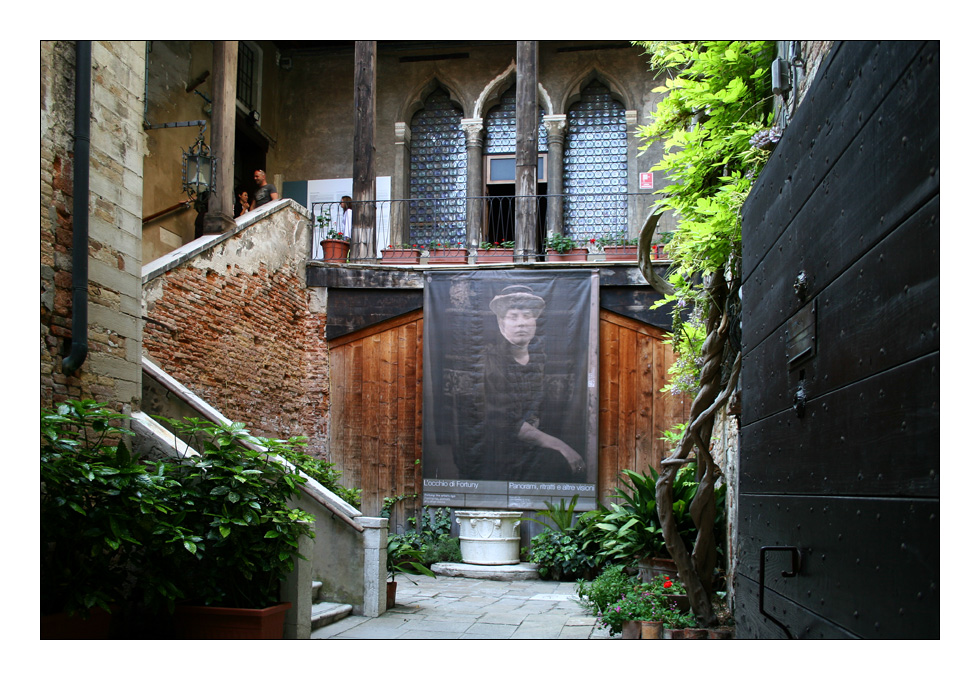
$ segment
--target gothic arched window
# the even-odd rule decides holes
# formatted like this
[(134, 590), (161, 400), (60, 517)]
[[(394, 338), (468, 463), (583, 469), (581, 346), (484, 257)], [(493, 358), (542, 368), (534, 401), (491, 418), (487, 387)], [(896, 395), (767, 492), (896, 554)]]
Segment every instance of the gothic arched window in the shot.
[(611, 96), (609, 89), (594, 79), (582, 91), (581, 99), (570, 108), (567, 116), (568, 126), (564, 156), (564, 189), (568, 197), (564, 214), (566, 234), (580, 240), (602, 235), (614, 235), (627, 230), (627, 193), (628, 189), (627, 160), (628, 147), (626, 126), (625, 107)]
[(466, 222), (466, 157), (465, 134), (461, 128), (462, 110), (451, 101), (447, 91), (440, 87), (426, 98), (423, 108), (412, 117), (411, 126), (409, 192), (409, 238), (412, 243), (424, 244), (434, 241), (453, 244), (465, 242)]

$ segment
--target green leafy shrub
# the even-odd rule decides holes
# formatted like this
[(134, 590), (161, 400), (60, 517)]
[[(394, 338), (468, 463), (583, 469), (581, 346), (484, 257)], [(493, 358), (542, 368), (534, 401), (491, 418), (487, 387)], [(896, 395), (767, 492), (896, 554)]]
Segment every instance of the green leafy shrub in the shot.
[(542, 578), (548, 580), (569, 581), (574, 580), (592, 572), (596, 566), (595, 556), (584, 553), (576, 535), (570, 532), (545, 531), (531, 538), (530, 546), (525, 551), (528, 560), (538, 565), (538, 571)]
[(275, 440), (281, 444), (286, 444), (280, 450), (280, 455), (286, 460), (346, 502), (356, 508), (360, 508), (361, 496), (361, 489), (344, 487), (340, 482), (342, 475), (340, 471), (336, 470), (335, 464), (310, 455), (303, 450), (307, 442), (307, 437), (297, 436), (286, 440)]
[(667, 628), (683, 628), (695, 625), (696, 620), (689, 610), (682, 609), (673, 597), (687, 594), (682, 584), (664, 575), (647, 584), (626, 573), (623, 565), (608, 565), (592, 583), (583, 580), (577, 581), (577, 592), (587, 610), (599, 619), (600, 625), (609, 629), (610, 636), (621, 632), (625, 621), (662, 621)]
[(538, 513), (542, 519), (534, 518), (530, 520), (546, 527), (545, 531), (533, 537), (525, 553), (528, 560), (538, 565), (538, 572), (545, 579), (568, 581), (592, 575), (602, 562), (598, 554), (598, 544), (592, 538), (591, 530), (598, 516), (595, 512), (583, 513), (576, 522), (574, 509), (578, 499), (577, 495), (572, 498), (567, 506), (563, 498), (557, 506), (545, 500), (546, 510)]
[(577, 579), (576, 584), (576, 591), (586, 609), (595, 616), (599, 616), (607, 607), (624, 593), (635, 579), (625, 572), (624, 564), (609, 564), (591, 582), (584, 579)]
[(555, 233), (548, 237), (546, 244), (547, 247), (554, 250), (558, 253), (563, 254), (568, 252), (573, 248), (577, 246), (577, 242), (570, 237)]
[(60, 404), (55, 411), (41, 411), (41, 612), (80, 611), (140, 599), (146, 606), (171, 608), (178, 597), (204, 604), (237, 607), (265, 607), (278, 601), (280, 583), (292, 569), (301, 535), (313, 536), (312, 516), (291, 506), (303, 480), (283, 459), (299, 457), (296, 442), (253, 437), (241, 424), (219, 425), (196, 419), (168, 422), (180, 438), (200, 455), (192, 455), (185, 449), (176, 460), (140, 462), (125, 448), (124, 439), (133, 433), (118, 425), (124, 417), (90, 400)]
[[(629, 563), (638, 558), (671, 558), (665, 544), (656, 504), (656, 486), (659, 475), (651, 466), (647, 475), (628, 470), (622, 470), (621, 485), (613, 493), (620, 503), (611, 503), (607, 511), (595, 525), (601, 532), (597, 539), (601, 544), (601, 554), (607, 561)], [(690, 551), (697, 536), (697, 527), (690, 514), (689, 508), (697, 489), (696, 470), (694, 462), (679, 469), (674, 481), (673, 488), (674, 502), (672, 508), (680, 535)], [(715, 519), (715, 536), (719, 551), (723, 551), (726, 526), (725, 485), (715, 487), (716, 514)]]
[(403, 534), (389, 534), (387, 541), (387, 560), (386, 564), (389, 580), (394, 580), (397, 573), (414, 574), (421, 574), (431, 576), (436, 576), (428, 567), (421, 562), (423, 551), (414, 545), (411, 540)]
[[(452, 536), (452, 511), (448, 508), (438, 508), (434, 509), (424, 506), (419, 517), (407, 517), (406, 522), (411, 528), (398, 535), (398, 539), (417, 551), (416, 559), (427, 567), (437, 562), (462, 562), (459, 538)], [(390, 517), (392, 507), (403, 500), (416, 498), (418, 494), (404, 494), (384, 499), (381, 516)]]
[(142, 464), (128, 451), (123, 439), (132, 433), (121, 425), (125, 417), (91, 400), (62, 402), (55, 410), (42, 410), (40, 424), (40, 605), (42, 614), (62, 612), (85, 615), (92, 606), (110, 611), (110, 606), (132, 597), (169, 602), (182, 595), (174, 575), (159, 568), (160, 559), (182, 548), (182, 531), (174, 522), (171, 508), (178, 491), (176, 482), (166, 474), (167, 466)]
[(421, 551), (421, 562), (428, 566), (437, 562), (461, 562), (462, 558), (459, 541), (457, 537), (452, 536), (452, 514), (449, 508), (430, 509), (428, 506), (424, 506), (418, 518), (410, 517), (406, 521), (412, 528), (406, 531), (404, 535), (415, 547)]
[[(241, 423), (217, 424), (193, 418), (182, 420), (165, 420), (179, 437), (200, 455), (185, 455), (176, 463), (174, 473), (182, 488), (177, 509), (179, 520), (193, 535), (183, 543), (188, 551), (179, 565), (182, 576), (182, 589), (190, 600), (200, 604), (233, 607), (261, 608), (279, 602), (279, 585), (292, 570), (301, 535), (313, 536), (313, 516), (290, 505), (298, 496), (303, 477), (290, 470), (284, 459), (297, 453), (290, 441), (252, 436)], [(266, 449), (257, 452), (249, 444)]]
[(650, 466), (648, 475), (624, 469), (621, 474), (621, 486), (614, 490), (614, 497), (621, 503), (610, 503), (609, 512), (596, 524), (597, 528), (606, 532), (602, 540), (602, 554), (608, 561), (630, 562), (638, 557), (669, 557), (663, 538), (656, 506), (656, 492), (657, 472)]

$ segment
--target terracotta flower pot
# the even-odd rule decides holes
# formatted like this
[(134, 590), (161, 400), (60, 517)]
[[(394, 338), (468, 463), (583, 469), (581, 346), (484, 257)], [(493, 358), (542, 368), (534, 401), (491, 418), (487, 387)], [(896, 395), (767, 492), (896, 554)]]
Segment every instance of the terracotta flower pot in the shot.
[(565, 253), (558, 253), (556, 250), (548, 249), (548, 261), (586, 261), (588, 254), (588, 248), (573, 248)]
[(292, 607), (292, 603), (287, 602), (260, 609), (253, 609), (181, 605), (175, 607), (174, 618), (175, 626), (179, 637), (183, 639), (282, 639), (286, 612)]
[(409, 248), (385, 248), (382, 252), (382, 261), (391, 264), (417, 264), (420, 262), (421, 250)]
[(645, 583), (649, 583), (656, 577), (665, 575), (668, 576), (673, 580), (679, 580), (676, 564), (672, 559), (662, 558), (639, 558), (638, 563), (640, 580)]
[(624, 621), (621, 639), (662, 639), (663, 635), (663, 622), (659, 621)]
[(464, 248), (451, 248), (441, 249), (437, 248), (430, 251), (428, 259), (428, 264), (467, 264), (467, 250)]
[(328, 262), (346, 262), (350, 247), (349, 243), (345, 241), (337, 239), (325, 239), (321, 241), (321, 246), (323, 253), (323, 261)]
[(398, 583), (395, 581), (387, 581), (386, 585), (387, 589), (386, 596), (386, 609), (390, 609), (394, 607), (396, 603), (396, 592)]
[(628, 261), (637, 262), (637, 246), (633, 245), (610, 245), (603, 248), (606, 261)]
[(478, 249), (477, 254), (477, 263), (511, 263), (514, 259), (512, 250), (498, 248), (492, 249)]
[(83, 640), (108, 639), (112, 615), (101, 608), (94, 607), (89, 610), (87, 619), (80, 616), (70, 616), (64, 612), (40, 616), (40, 639)]

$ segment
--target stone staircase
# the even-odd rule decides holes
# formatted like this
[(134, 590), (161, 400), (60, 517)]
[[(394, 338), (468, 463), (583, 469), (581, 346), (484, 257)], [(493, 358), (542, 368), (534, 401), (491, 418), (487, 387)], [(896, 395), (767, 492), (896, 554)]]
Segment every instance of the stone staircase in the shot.
[(351, 604), (344, 604), (320, 601), (320, 589), (323, 583), (318, 581), (312, 581), (312, 607), (311, 630), (316, 630), (344, 618), (350, 614), (353, 608)]

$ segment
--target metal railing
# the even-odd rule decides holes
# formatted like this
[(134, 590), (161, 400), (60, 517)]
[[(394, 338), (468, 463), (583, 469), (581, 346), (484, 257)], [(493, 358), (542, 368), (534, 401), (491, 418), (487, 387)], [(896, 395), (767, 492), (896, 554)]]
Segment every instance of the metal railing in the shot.
[[(587, 248), (590, 253), (602, 253), (603, 243), (634, 241), (654, 199), (651, 194), (622, 192), (524, 196), (449, 196), (441, 198), (390, 199), (374, 201), (375, 253), (358, 258), (362, 263), (378, 259), (389, 246), (418, 248), (425, 255), (437, 244), (475, 251), (467, 241), (467, 223), (476, 224), (480, 243), (497, 244), (515, 241), (516, 208), (521, 200), (536, 200), (538, 204), (538, 247), (525, 254), (532, 259), (546, 256), (548, 237), (557, 233), (572, 239), (577, 247)], [(364, 202), (351, 202), (346, 212), (339, 201), (312, 203), (312, 228), (311, 259), (323, 259), (321, 243), (331, 232), (340, 232), (349, 240), (359, 210), (367, 207)]]

